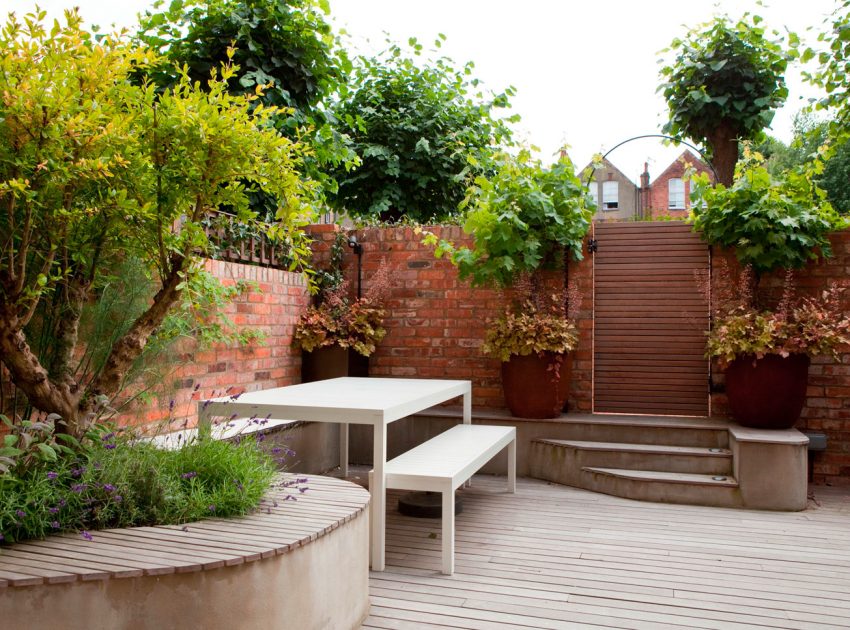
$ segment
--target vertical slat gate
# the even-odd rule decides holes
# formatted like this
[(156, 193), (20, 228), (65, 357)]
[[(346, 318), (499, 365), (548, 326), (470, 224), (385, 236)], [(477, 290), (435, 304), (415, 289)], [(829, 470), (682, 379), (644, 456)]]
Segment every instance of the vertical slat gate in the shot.
[(709, 327), (708, 306), (698, 286), (695, 271), (709, 269), (709, 248), (683, 222), (599, 223), (595, 225), (596, 252), (594, 256), (594, 412), (708, 416), (708, 399), (709, 363), (704, 357), (705, 333)]

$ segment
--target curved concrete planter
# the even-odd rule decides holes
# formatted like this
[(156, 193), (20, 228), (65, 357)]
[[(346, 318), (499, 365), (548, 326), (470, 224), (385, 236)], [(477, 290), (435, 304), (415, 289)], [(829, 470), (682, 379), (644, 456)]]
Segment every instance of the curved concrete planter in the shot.
[(278, 490), (269, 497), (279, 504), (241, 519), (212, 519), (183, 526), (136, 528), (94, 532), (90, 543), (75, 535), (55, 536), (46, 540), (18, 544), (0, 549), (0, 626), (9, 628), (81, 630), (130, 628), (160, 630), (184, 628), (333, 629), (357, 628), (368, 613), (368, 492), (356, 485), (337, 479), (310, 477), (309, 490), (295, 501), (283, 499), (288, 490)]

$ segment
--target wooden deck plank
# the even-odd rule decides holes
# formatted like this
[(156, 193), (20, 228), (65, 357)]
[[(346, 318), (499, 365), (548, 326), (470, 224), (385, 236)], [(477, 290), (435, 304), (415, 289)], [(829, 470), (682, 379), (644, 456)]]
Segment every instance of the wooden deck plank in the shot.
[(834, 629), (850, 627), (850, 526), (850, 489), (815, 489), (818, 502), (802, 513), (782, 513), (636, 502), (528, 479), (520, 480), (516, 496), (503, 493), (504, 479), (477, 475), (470, 489), (464, 490), (465, 510), (456, 519), (456, 574), (440, 576), (440, 520), (404, 518), (395, 511), (396, 493), (389, 493), (387, 522), (387, 571), (371, 575), (373, 609), (363, 628), (455, 627), (460, 628), (562, 628), (732, 628)]

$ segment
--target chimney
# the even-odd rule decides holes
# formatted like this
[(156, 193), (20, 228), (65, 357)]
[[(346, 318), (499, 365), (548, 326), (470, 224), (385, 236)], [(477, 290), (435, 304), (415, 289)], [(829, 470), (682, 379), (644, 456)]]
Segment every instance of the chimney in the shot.
[(650, 218), (651, 214), (651, 200), (650, 177), (648, 170), (648, 162), (645, 162), (643, 172), (640, 176), (640, 196), (638, 213), (643, 218)]

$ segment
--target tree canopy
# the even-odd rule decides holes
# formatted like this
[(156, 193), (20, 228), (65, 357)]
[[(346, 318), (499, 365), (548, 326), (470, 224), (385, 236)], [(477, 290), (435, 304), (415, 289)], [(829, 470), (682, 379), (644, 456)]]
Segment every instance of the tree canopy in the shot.
[(785, 100), (788, 94), (784, 74), (799, 40), (792, 33), (789, 37), (790, 50), (776, 31), (766, 31), (759, 16), (746, 14), (741, 20), (733, 21), (725, 15), (691, 29), (683, 38), (675, 38), (666, 52), (674, 56), (661, 70), (662, 83), (659, 87), (668, 103), (669, 119), (662, 130), (676, 137), (689, 138), (707, 148), (720, 182), (731, 186), (738, 154), (738, 139), (754, 139), (771, 121), (775, 111)]
[[(271, 229), (273, 235), (289, 240), (295, 263), (308, 255), (299, 227), (310, 219), (300, 199), (309, 185), (297, 173), (304, 147), (274, 132), (270, 119), (279, 112), (255, 104), (256, 97), (232, 95), (227, 88), (235, 73), (231, 65), (213, 71), (203, 89), (182, 72), (172, 87), (160, 91), (152, 84), (132, 80), (138, 71), (157, 64), (156, 55), (112, 36), (97, 41), (81, 28), (81, 18), (73, 11), (66, 13), (66, 24), (44, 29), (44, 12), (25, 16), (22, 22), (10, 15), (0, 37), (0, 235), (0, 357), (16, 386), (36, 409), (61, 416), (69, 432), (80, 433), (100, 404), (121, 388), (124, 375), (179, 300), (196, 272), (208, 241), (201, 222), (212, 210), (227, 205), (249, 221), (248, 195), (253, 185), (262, 187), (277, 199), (277, 222)], [(146, 308), (114, 343), (98, 371), (79, 377), (73, 363), (82, 310), (108, 281), (111, 270), (131, 256), (142, 262), (156, 289)], [(59, 308), (56, 349), (47, 365), (35, 354), (27, 325), (47, 301)]]
[[(335, 181), (327, 175), (329, 166), (345, 165), (349, 167), (357, 162), (356, 154), (348, 147), (347, 139), (337, 131), (327, 107), (327, 102), (344, 82), (351, 69), (351, 62), (326, 19), (329, 9), (327, 0), (173, 0), (165, 11), (156, 10), (164, 4), (160, 1), (142, 17), (137, 39), (161, 54), (160, 63), (147, 71), (148, 77), (160, 86), (170, 87), (180, 80), (181, 67), (191, 80), (205, 86), (211, 74), (227, 62), (238, 68), (227, 81), (228, 90), (233, 94), (258, 96), (257, 103), (286, 109), (271, 117), (277, 129), (289, 138), (306, 142), (311, 148), (301, 167), (307, 176), (322, 183), (321, 190), (336, 190)], [(265, 210), (272, 200), (257, 191), (254, 196), (253, 207)]]
[(424, 58), (421, 44), (412, 38), (413, 55), (408, 55), (396, 44), (378, 57), (359, 59), (349, 85), (342, 88), (335, 114), (341, 131), (350, 136), (363, 163), (356, 169), (338, 169), (335, 175), (340, 187), (333, 202), (353, 216), (396, 220), (404, 216), (416, 221), (441, 220), (458, 214), (458, 207), (474, 177), (492, 169), (493, 157), (499, 146), (510, 142), (511, 132), (509, 125), (516, 117), (498, 118), (499, 110), (507, 108), (514, 91), (512, 87), (499, 94), (485, 96), (472, 76), (474, 65), (469, 63), (459, 69), (445, 56), (431, 61)]

